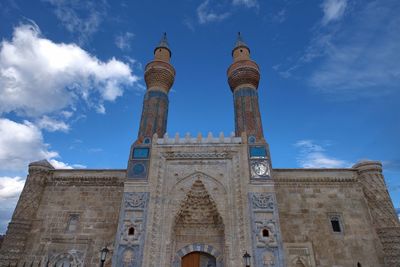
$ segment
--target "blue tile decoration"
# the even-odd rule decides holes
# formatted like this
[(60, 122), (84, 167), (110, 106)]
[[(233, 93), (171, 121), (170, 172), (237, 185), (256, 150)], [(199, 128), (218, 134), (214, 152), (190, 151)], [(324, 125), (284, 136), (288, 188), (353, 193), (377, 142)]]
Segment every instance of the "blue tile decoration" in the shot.
[[(143, 253), (146, 230), (147, 210), (150, 192), (129, 192), (124, 193), (116, 237), (112, 262), (112, 267), (118, 267), (122, 266), (127, 267), (142, 267)], [(133, 235), (129, 235), (128, 231), (132, 226), (135, 230)]]
[(236, 97), (249, 96), (257, 96), (258, 98), (258, 94), (256, 89), (254, 88), (241, 88), (236, 90), (235, 89), (234, 94), (235, 99)]
[(249, 153), (251, 158), (266, 158), (267, 156), (266, 150), (265, 146), (250, 146), (249, 150), (251, 151)]
[(149, 148), (147, 147), (137, 147), (133, 149), (133, 158), (136, 159), (145, 159), (149, 157)]
[[(252, 234), (252, 257), (256, 267), (285, 267), (284, 261), (283, 246), (280, 230), (278, 212), (276, 202), (276, 196), (272, 193), (248, 193), (250, 209)], [(267, 236), (263, 236), (263, 230), (269, 231)]]

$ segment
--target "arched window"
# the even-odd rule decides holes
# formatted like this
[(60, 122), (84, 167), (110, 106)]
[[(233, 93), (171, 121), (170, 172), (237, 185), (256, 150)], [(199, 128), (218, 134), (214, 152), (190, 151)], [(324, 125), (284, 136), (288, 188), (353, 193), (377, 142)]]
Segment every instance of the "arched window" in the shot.
[(357, 267), (362, 267), (361, 263), (359, 261), (357, 264)]
[(265, 237), (269, 237), (269, 233), (268, 229), (263, 229), (262, 232), (262, 236)]
[(79, 214), (70, 214), (68, 223), (67, 228), (67, 232), (72, 233), (76, 232), (76, 231), (78, 227), (79, 218)]
[(134, 227), (130, 227), (128, 230), (128, 235), (132, 236), (133, 235), (135, 234), (135, 230)]

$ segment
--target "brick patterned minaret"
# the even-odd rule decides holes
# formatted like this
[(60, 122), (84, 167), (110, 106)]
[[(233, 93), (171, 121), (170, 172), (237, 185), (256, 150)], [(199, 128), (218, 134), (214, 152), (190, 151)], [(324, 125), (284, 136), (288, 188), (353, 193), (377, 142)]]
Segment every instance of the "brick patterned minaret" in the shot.
[(168, 93), (173, 84), (175, 76), (175, 70), (170, 63), (171, 54), (166, 37), (166, 33), (164, 33), (163, 37), (154, 51), (154, 60), (147, 64), (145, 70), (145, 80), (147, 87), (147, 91), (144, 98), (143, 107), (138, 137), (138, 141), (140, 142), (147, 137), (151, 138), (156, 132), (159, 137), (165, 135), (167, 124), (168, 106), (169, 102), (168, 97)]
[(235, 125), (235, 130), (236, 136), (240, 136), (244, 131), (248, 137), (253, 136), (255, 137), (257, 142), (263, 141), (263, 133), (258, 100), (258, 87), (260, 76), (258, 65), (250, 58), (250, 50), (246, 44), (243, 41), (239, 32), (236, 44), (233, 50), (232, 49), (233, 62), (228, 69), (227, 73), (228, 77), (228, 82), (233, 93), (234, 101)]

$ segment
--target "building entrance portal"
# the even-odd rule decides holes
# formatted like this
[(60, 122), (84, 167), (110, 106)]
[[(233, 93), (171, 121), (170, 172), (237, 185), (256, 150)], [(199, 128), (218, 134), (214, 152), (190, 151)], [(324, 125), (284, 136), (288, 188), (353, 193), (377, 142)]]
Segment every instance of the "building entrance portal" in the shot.
[(216, 258), (209, 254), (202, 252), (193, 252), (186, 255), (182, 258), (182, 263), (181, 267), (215, 267), (216, 265)]

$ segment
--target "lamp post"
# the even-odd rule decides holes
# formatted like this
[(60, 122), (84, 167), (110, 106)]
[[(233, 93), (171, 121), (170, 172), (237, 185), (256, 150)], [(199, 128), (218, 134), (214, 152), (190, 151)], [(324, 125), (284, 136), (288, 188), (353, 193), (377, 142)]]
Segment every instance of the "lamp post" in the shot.
[(243, 256), (243, 257), (245, 264), (246, 267), (250, 267), (250, 258), (251, 258), (250, 254), (248, 254), (247, 250), (244, 255)]
[(107, 254), (109, 251), (110, 250), (106, 247), (105, 247), (99, 252), (101, 252), (100, 257), (100, 267), (103, 267), (104, 265), (104, 263), (106, 259)]

